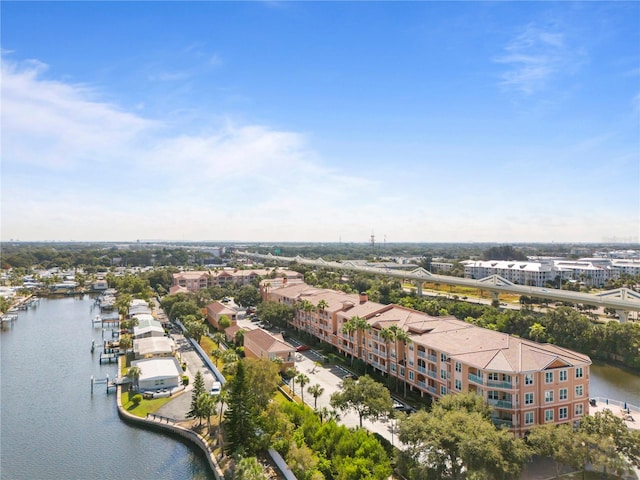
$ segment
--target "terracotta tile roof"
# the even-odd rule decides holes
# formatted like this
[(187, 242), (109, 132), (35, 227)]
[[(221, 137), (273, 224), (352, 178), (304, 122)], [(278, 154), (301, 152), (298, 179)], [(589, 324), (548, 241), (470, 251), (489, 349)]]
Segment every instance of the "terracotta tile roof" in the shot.
[[(249, 342), (250, 345), (255, 344), (261, 351), (270, 353), (287, 352), (291, 352), (295, 350), (293, 346), (285, 342), (281, 335), (272, 335), (261, 329), (255, 329), (245, 333), (244, 337), (245, 345), (246, 347)], [(253, 351), (258, 355), (260, 352)]]
[(228, 307), (224, 304), (220, 302), (216, 301), (207, 305), (207, 311), (217, 315), (234, 315), (238, 312)]

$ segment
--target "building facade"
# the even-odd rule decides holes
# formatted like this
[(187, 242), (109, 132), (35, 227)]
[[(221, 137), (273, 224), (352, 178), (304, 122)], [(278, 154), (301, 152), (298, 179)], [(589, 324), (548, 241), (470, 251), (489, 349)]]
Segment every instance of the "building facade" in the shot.
[(297, 329), (308, 332), (323, 341), (332, 345), (343, 355), (359, 359), (385, 375), (389, 375), (408, 389), (436, 399), (451, 393), (474, 392), (482, 396), (494, 409), (492, 418), (495, 424), (508, 426), (515, 434), (522, 436), (535, 425), (579, 422), (589, 407), (589, 372), (591, 361), (588, 356), (549, 344), (541, 344), (465, 323), (451, 316), (435, 317), (397, 305), (383, 305), (369, 300), (365, 294), (356, 295), (312, 287), (304, 283), (263, 290), (264, 300), (295, 306), (296, 314), (290, 325)]

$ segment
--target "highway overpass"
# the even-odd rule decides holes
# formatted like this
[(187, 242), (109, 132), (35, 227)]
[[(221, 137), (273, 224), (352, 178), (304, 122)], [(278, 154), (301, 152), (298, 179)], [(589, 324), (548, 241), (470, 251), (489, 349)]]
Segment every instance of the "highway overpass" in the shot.
[(262, 254), (245, 251), (236, 251), (235, 255), (283, 264), (297, 263), (322, 268), (345, 271), (355, 271), (377, 275), (381, 275), (410, 281), (417, 285), (418, 294), (422, 294), (422, 286), (424, 282), (476, 288), (491, 292), (493, 299), (498, 299), (500, 293), (508, 293), (543, 298), (551, 301), (590, 305), (598, 307), (615, 309), (621, 322), (626, 322), (630, 311), (640, 312), (640, 294), (632, 290), (624, 288), (593, 294), (556, 289), (517, 285), (497, 275), (493, 275), (482, 279), (472, 279), (433, 274), (420, 267), (410, 271), (359, 265), (349, 261), (341, 262), (326, 261), (320, 258), (315, 260), (307, 259), (299, 256), (293, 257), (275, 256), (271, 254)]

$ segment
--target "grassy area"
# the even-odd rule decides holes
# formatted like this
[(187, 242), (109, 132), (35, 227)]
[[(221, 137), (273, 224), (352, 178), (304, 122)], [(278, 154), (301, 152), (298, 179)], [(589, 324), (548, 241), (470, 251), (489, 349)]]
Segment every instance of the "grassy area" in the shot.
[(206, 336), (202, 336), (199, 343), (204, 352), (206, 352), (210, 360), (217, 366), (217, 362), (215, 358), (211, 355), (211, 351), (219, 349), (217, 345), (211, 338)]
[(122, 404), (124, 409), (131, 414), (141, 417), (145, 417), (149, 413), (155, 413), (157, 410), (173, 398), (169, 397), (152, 399), (143, 399), (137, 404), (136, 404), (130, 400), (134, 396), (135, 392), (130, 392), (126, 391), (122, 393)]
[[(473, 287), (451, 286), (427, 282), (425, 282), (422, 290), (429, 290), (441, 294), (461, 297), (468, 297), (471, 299), (482, 299), (491, 300), (491, 293), (487, 290), (482, 290)], [(500, 293), (500, 301), (506, 303), (519, 304), (520, 295), (505, 293)], [(415, 285), (411, 284), (406, 284), (405, 287), (408, 288), (416, 289)]]

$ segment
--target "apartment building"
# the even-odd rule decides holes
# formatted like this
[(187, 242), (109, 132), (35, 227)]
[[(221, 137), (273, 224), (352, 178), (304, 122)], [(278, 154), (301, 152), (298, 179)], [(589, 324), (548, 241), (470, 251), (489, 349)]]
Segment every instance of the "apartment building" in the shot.
[(248, 285), (260, 278), (266, 278), (273, 275), (275, 278), (302, 279), (303, 275), (295, 271), (284, 269), (263, 269), (243, 270), (228, 268), (218, 270), (196, 271), (184, 271), (173, 274), (172, 285), (171, 289), (173, 293), (185, 288), (189, 292), (194, 292), (204, 288), (215, 286), (236, 285)]
[[(341, 354), (362, 360), (385, 375), (390, 375), (413, 391), (436, 399), (449, 393), (476, 392), (494, 407), (493, 418), (494, 424), (507, 426), (516, 434), (522, 436), (534, 425), (578, 422), (589, 409), (589, 370), (591, 362), (588, 356), (549, 344), (542, 344), (474, 326), (450, 316), (436, 317), (397, 305), (384, 305), (370, 301), (365, 294), (356, 295), (298, 284), (263, 291), (265, 300), (296, 306), (297, 314), (290, 324), (296, 329), (305, 331), (334, 346)], [(344, 328), (353, 318), (364, 320), (362, 328)], [(404, 333), (400, 336), (392, 335), (389, 326)]]
[(531, 286), (542, 287), (548, 282), (554, 282), (559, 278), (563, 280), (571, 280), (580, 281), (591, 287), (601, 287), (610, 279), (617, 278), (621, 270), (614, 267), (611, 261), (594, 261), (588, 260), (551, 260), (536, 262), (514, 261), (500, 261), (496, 260), (484, 261), (464, 261), (465, 278), (480, 279), (496, 274), (516, 284)]

